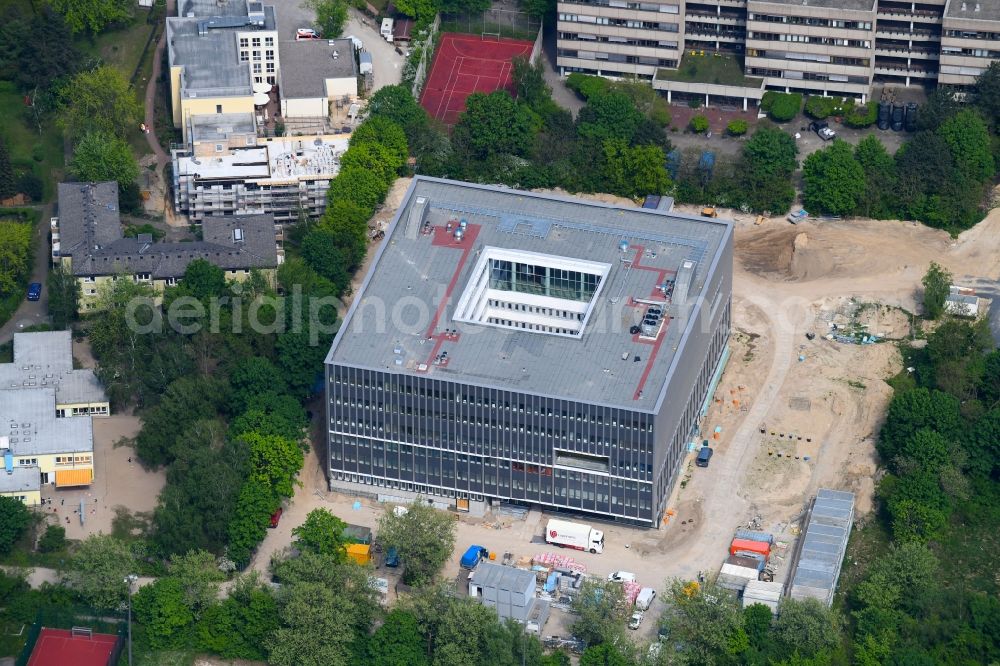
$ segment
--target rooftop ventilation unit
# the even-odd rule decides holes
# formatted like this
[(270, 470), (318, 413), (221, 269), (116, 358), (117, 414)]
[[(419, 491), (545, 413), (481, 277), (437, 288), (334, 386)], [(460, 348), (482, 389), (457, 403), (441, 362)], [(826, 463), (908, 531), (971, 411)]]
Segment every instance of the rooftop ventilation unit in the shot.
[(237, 228), (233, 230), (233, 239), (235, 243), (240, 243), (244, 241), (244, 233), (241, 228)]

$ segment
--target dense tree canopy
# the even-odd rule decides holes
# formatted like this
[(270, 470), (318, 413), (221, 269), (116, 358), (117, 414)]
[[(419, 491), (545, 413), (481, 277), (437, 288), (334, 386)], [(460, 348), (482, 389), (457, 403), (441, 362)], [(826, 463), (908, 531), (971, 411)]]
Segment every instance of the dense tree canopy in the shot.
[(864, 169), (855, 158), (851, 146), (844, 141), (836, 140), (824, 150), (811, 153), (805, 161), (803, 167), (803, 178), (805, 185), (804, 204), (809, 211), (839, 216), (850, 214), (856, 209), (865, 192), (865, 176)]
[(132, 17), (135, 4), (129, 0), (48, 0), (50, 7), (56, 12), (61, 15), (71, 32), (76, 33), (86, 31), (97, 34), (110, 24), (126, 21)]
[(61, 93), (62, 107), (60, 119), (64, 127), (73, 138), (78, 139), (89, 133), (102, 134), (123, 138), (127, 136), (127, 132), (138, 125), (142, 116), (142, 108), (127, 80), (115, 67), (104, 65), (94, 69), (79, 73), (63, 87)]
[(407, 512), (386, 511), (379, 521), (378, 536), (384, 547), (396, 547), (404, 564), (404, 581), (411, 585), (422, 586), (430, 583), (450, 556), (455, 545), (456, 525), (451, 515), (436, 509), (421, 500), (407, 506)]
[(74, 148), (73, 158), (70, 167), (74, 175), (81, 181), (93, 182), (110, 180), (117, 181), (120, 187), (131, 185), (138, 178), (139, 172), (138, 163), (130, 147), (126, 141), (113, 135), (102, 132), (88, 132), (79, 141)]

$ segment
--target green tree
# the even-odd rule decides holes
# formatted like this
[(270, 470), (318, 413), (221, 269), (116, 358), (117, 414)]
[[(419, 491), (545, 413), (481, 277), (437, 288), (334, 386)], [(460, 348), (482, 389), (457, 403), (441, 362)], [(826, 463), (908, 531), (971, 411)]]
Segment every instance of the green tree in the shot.
[(320, 33), (326, 40), (340, 37), (348, 18), (348, 3), (344, 0), (306, 0), (301, 5), (315, 12), (317, 25)]
[(1000, 63), (992, 61), (989, 65), (976, 79), (973, 99), (975, 105), (989, 122), (994, 131), (1000, 131)]
[(468, 598), (454, 600), (445, 609), (435, 637), (433, 666), (513, 666), (512, 640), (498, 620), (495, 610)]
[(603, 643), (598, 645), (593, 645), (587, 648), (582, 654), (579, 662), (580, 666), (631, 666), (636, 663), (622, 652), (618, 646), (607, 643)]
[[(31, 12), (23, 11), (16, 3), (7, 3), (8, 9), (0, 18), (0, 79), (13, 81), (19, 90), (34, 93), (36, 102), (42, 102), (55, 80), (71, 74), (83, 59), (63, 18), (48, 6), (31, 5)], [(47, 39), (26, 39), (25, 35), (38, 35), (45, 34)]]
[(268, 662), (274, 666), (348, 666), (350, 662), (350, 646), (355, 637), (352, 628), (353, 605), (337, 591), (317, 583), (297, 583), (282, 598), (279, 613), (281, 627), (275, 632)]
[(896, 182), (895, 161), (875, 134), (870, 134), (861, 140), (855, 149), (855, 158), (863, 170), (865, 189), (858, 202), (857, 212), (864, 216), (879, 219), (885, 219), (893, 216), (894, 206), (893, 194)]
[(280, 394), (286, 390), (284, 379), (279, 369), (267, 358), (257, 357), (252, 357), (239, 360), (229, 374), (229, 383), (231, 388), (230, 401), (230, 409), (232, 414), (239, 414), (245, 411), (255, 397), (269, 393)]
[(135, 451), (144, 464), (154, 467), (171, 462), (175, 456), (175, 446), (188, 426), (198, 421), (214, 417), (226, 396), (225, 384), (217, 378), (192, 376), (180, 378), (171, 383), (158, 404), (142, 413), (141, 417), (142, 427), (135, 441)]
[(586, 579), (577, 595), (573, 598), (572, 609), (577, 616), (572, 626), (573, 633), (588, 646), (614, 642), (621, 634), (625, 616), (624, 590), (621, 584), (597, 579)]
[(9, 553), (13, 545), (21, 536), (31, 522), (31, 515), (24, 503), (12, 496), (0, 496), (0, 555)]
[(227, 285), (224, 270), (204, 259), (195, 259), (188, 264), (178, 288), (178, 293), (202, 300), (214, 297), (218, 298), (224, 296), (227, 292)]
[(624, 196), (635, 198), (649, 194), (665, 194), (670, 186), (670, 180), (665, 168), (665, 157), (662, 149), (657, 146), (643, 146), (629, 147), (623, 139), (611, 139), (604, 142), (603, 169), (606, 191)]
[(454, 130), (453, 141), (464, 149), (471, 158), (484, 158), (498, 154), (527, 156), (532, 148), (537, 124), (537, 116), (525, 105), (518, 104), (506, 91), (499, 90), (489, 94), (474, 93), (466, 99), (466, 108)]
[(49, 524), (46, 528), (43, 534), (38, 541), (38, 551), (44, 553), (50, 553), (62, 551), (66, 548), (67, 542), (65, 536), (65, 528), (59, 525), (55, 525)]
[(129, 544), (110, 535), (98, 534), (91, 536), (79, 543), (75, 550), (66, 573), (66, 580), (70, 587), (78, 593), (85, 602), (99, 609), (110, 610), (116, 609), (125, 601), (128, 590), (125, 580), (127, 576), (136, 573), (137, 560)]
[(976, 423), (970, 440), (969, 467), (974, 473), (978, 473), (983, 478), (995, 478), (996, 471), (1000, 465), (1000, 409), (995, 407), (985, 413)]
[(343, 534), (347, 524), (327, 510), (323, 509), (315, 509), (307, 515), (306, 521), (291, 531), (296, 538), (296, 544), (300, 550), (305, 550), (329, 556), (336, 561), (341, 562), (347, 557), (344, 550), (346, 543)]
[(988, 127), (979, 113), (970, 109), (963, 109), (944, 122), (937, 131), (949, 147), (953, 160), (963, 177), (979, 182), (993, 178), (995, 171), (995, 166), (991, 148), (991, 141)]
[(293, 396), (270, 392), (257, 395), (249, 399), (246, 411), (231, 421), (228, 436), (237, 438), (248, 432), (255, 431), (264, 435), (277, 435), (290, 440), (299, 441), (303, 438), (307, 419), (306, 412), (298, 401)]
[(385, 182), (390, 183), (394, 180), (402, 164), (392, 150), (381, 143), (370, 142), (358, 145), (352, 145), (341, 158), (341, 167), (347, 169), (351, 168), (370, 171), (380, 176)]
[(725, 591), (709, 585), (696, 589), (676, 579), (671, 585), (669, 593), (669, 603), (673, 610), (665, 621), (671, 640), (681, 645), (679, 652), (686, 663), (715, 664), (730, 663), (749, 648), (749, 640), (742, 626), (742, 615), (736, 599)]
[(751, 648), (760, 651), (765, 651), (771, 642), (771, 627), (773, 619), (773, 613), (768, 606), (758, 603), (753, 603), (743, 608), (743, 626), (748, 638)]
[(331, 183), (328, 193), (328, 200), (335, 201), (342, 198), (355, 203), (368, 211), (374, 212), (375, 207), (383, 201), (389, 189), (388, 182), (379, 174), (360, 168), (346, 168), (341, 170)]
[(12, 196), (17, 193), (16, 180), (6, 143), (2, 137), (0, 137), (0, 199), (5, 199)]
[(13, 293), (21, 292), (23, 288), (23, 282), (29, 274), (31, 263), (31, 238), (32, 226), (27, 223), (4, 221), (0, 223), (0, 296), (7, 296)]
[(839, 216), (849, 214), (854, 211), (865, 192), (865, 172), (855, 158), (851, 145), (836, 139), (832, 145), (823, 150), (812, 153), (806, 159), (803, 166), (804, 193), (803, 198), (806, 208), (811, 211)]
[(938, 86), (928, 94), (926, 102), (920, 106), (917, 124), (918, 130), (923, 131), (927, 130), (934, 131), (959, 110), (963, 107), (956, 98), (954, 90), (945, 86)]
[(922, 284), (924, 288), (923, 303), (926, 315), (931, 319), (937, 319), (944, 311), (945, 304), (952, 282), (952, 275), (935, 262), (931, 262), (930, 267), (922, 279)]
[(512, 61), (512, 75), (515, 85), (517, 98), (525, 103), (540, 114), (551, 101), (552, 90), (545, 81), (543, 65), (539, 59), (533, 63), (523, 56), (517, 56)]
[(827, 607), (816, 599), (799, 600), (786, 598), (782, 603), (780, 612), (775, 620), (773, 631), (777, 640), (784, 644), (789, 653), (797, 651), (801, 656), (809, 657), (821, 652), (834, 649), (842, 642), (843, 619), (838, 612)]
[(429, 121), (427, 113), (419, 104), (413, 96), (409, 88), (402, 85), (391, 85), (382, 87), (371, 96), (368, 106), (369, 120), (376, 118), (385, 118), (395, 123), (404, 130), (406, 137), (410, 141), (428, 125)]
[(427, 666), (428, 662), (422, 637), (415, 616), (410, 612), (396, 608), (388, 613), (383, 623), (375, 632), (368, 646), (368, 665), (373, 666)]
[(150, 648), (157, 650), (177, 647), (184, 643), (194, 622), (195, 618), (189, 607), (185, 603), (182, 581), (173, 577), (165, 577), (143, 587), (134, 595), (133, 606), (136, 622), (143, 627), (143, 635)]
[[(366, 242), (355, 230), (343, 227), (328, 229), (316, 229), (304, 238), (301, 248), (302, 256), (310, 266), (331, 284), (334, 293), (340, 294), (345, 291), (349, 284), (353, 273), (365, 258)], [(364, 174), (363, 180), (378, 180), (378, 177), (370, 172), (353, 169), (348, 173)]]
[[(386, 161), (393, 166), (394, 171), (405, 164), (409, 154), (406, 134), (402, 125), (387, 117), (375, 115), (369, 118), (352, 133), (350, 144), (351, 148), (374, 144), (380, 145), (390, 152), (391, 158)], [(392, 177), (388, 177), (386, 181), (391, 182)]]
[(207, 608), (196, 630), (197, 644), (203, 648), (228, 659), (264, 660), (273, 635), (278, 628), (277, 603), (268, 586), (262, 582), (258, 571), (235, 579), (227, 599), (221, 603)]
[(49, 273), (47, 278), (48, 296), (48, 309), (53, 321), (53, 326), (59, 329), (66, 329), (77, 318), (81, 289), (78, 281), (71, 271), (60, 264), (53, 268)]
[(577, 122), (579, 136), (600, 141), (616, 138), (631, 142), (643, 118), (631, 98), (621, 92), (611, 92), (589, 98), (586, 106), (580, 111)]
[(937, 558), (925, 545), (916, 543), (907, 543), (893, 546), (887, 554), (875, 560), (870, 567), (865, 578), (854, 590), (854, 598), (860, 606), (889, 610), (913, 608), (919, 606), (933, 587), (939, 564)]
[(923, 388), (918, 388), (898, 393), (893, 396), (888, 408), (885, 422), (881, 431), (877, 449), (884, 460), (892, 460), (914, 434), (924, 428), (931, 428), (951, 441), (956, 440), (963, 429), (963, 423), (958, 400), (952, 396), (940, 391)]
[(793, 138), (785, 132), (773, 127), (760, 127), (745, 144), (738, 168), (741, 196), (752, 211), (760, 212), (785, 213), (794, 201), (795, 190), (791, 182), (791, 175), (797, 166), (797, 147)]
[(264, 435), (254, 432), (241, 434), (241, 439), (249, 445), (251, 470), (251, 479), (260, 479), (266, 483), (275, 497), (279, 499), (292, 497), (296, 483), (296, 477), (304, 462), (303, 450), (298, 441), (274, 435)]
[[(109, 65), (105, 65), (79, 73), (60, 90), (61, 106), (60, 121), (72, 138), (79, 139), (89, 133), (95, 133), (125, 138), (130, 130), (138, 125), (142, 116), (142, 108), (130, 84), (117, 69)], [(72, 4), (76, 0), (65, 0)]]
[(89, 182), (96, 182), (112, 180), (118, 182), (120, 188), (135, 182), (139, 174), (138, 163), (129, 145), (125, 140), (110, 134), (98, 131), (85, 134), (75, 146), (70, 169), (79, 180)]
[(409, 506), (407, 511), (400, 515), (393, 511), (386, 511), (379, 521), (378, 534), (380, 542), (386, 547), (396, 546), (405, 564), (403, 578), (405, 583), (416, 586), (424, 586), (430, 583), (451, 555), (454, 548), (456, 533), (456, 524), (450, 514), (435, 509), (419, 499)]
[(73, 34), (85, 31), (95, 34), (100, 32), (110, 24), (124, 22), (130, 19), (133, 15), (134, 4), (127, 0), (49, 0), (49, 6), (56, 12), (62, 16), (66, 25)]
[(195, 619), (199, 619), (205, 611), (216, 602), (219, 594), (219, 584), (226, 578), (220, 569), (213, 554), (202, 550), (192, 550), (171, 559), (169, 567), (169, 575), (179, 581), (181, 585), (183, 603), (190, 611)]
[(266, 480), (255, 476), (250, 478), (243, 484), (235, 504), (232, 519), (228, 526), (228, 539), (227, 556), (241, 568), (248, 564), (253, 551), (266, 534), (269, 516), (280, 506), (280, 499), (276, 497)]

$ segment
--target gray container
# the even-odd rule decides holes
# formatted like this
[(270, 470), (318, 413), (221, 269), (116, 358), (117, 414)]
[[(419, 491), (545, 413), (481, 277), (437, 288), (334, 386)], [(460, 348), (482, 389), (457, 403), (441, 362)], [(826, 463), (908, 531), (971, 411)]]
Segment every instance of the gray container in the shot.
[(773, 546), (775, 540), (772, 534), (745, 529), (740, 529), (735, 532), (735, 538), (766, 543)]

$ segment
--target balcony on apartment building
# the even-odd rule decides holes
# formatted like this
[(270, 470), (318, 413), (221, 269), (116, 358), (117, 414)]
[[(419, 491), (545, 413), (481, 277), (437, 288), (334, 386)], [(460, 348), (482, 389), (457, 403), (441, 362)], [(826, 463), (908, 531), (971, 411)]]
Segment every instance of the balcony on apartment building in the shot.
[(877, 15), (880, 20), (883, 18), (902, 21), (941, 23), (944, 7), (927, 4), (900, 2), (889, 2), (884, 0), (878, 3)]
[(685, 43), (689, 45), (692, 39), (703, 39), (743, 43), (747, 37), (745, 31), (740, 28), (689, 22), (685, 27)]
[(932, 22), (927, 23), (909, 22), (904, 20), (886, 19), (880, 17), (876, 24), (876, 37), (900, 38), (904, 37), (925, 40), (940, 40), (941, 32), (940, 22), (936, 23)]
[(875, 46), (876, 57), (911, 58), (923, 60), (938, 60), (940, 56), (940, 48), (936, 43), (929, 45), (925, 43), (913, 44), (904, 40), (885, 40), (877, 39)]

